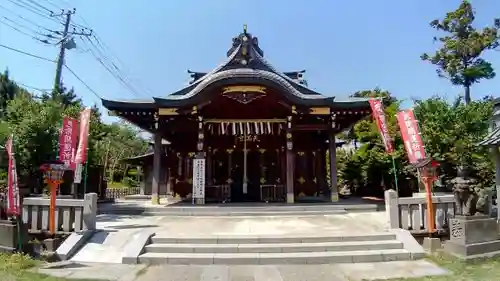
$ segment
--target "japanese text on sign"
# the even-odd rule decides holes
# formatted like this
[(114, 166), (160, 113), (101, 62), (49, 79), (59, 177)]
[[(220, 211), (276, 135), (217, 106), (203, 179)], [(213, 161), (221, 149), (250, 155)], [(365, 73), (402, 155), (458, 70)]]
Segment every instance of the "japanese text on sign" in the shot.
[(205, 196), (205, 159), (194, 159), (193, 162), (193, 198), (204, 198)]
[(386, 150), (387, 152), (392, 153), (393, 151), (393, 147), (392, 140), (389, 134), (389, 130), (383, 106), (380, 100), (370, 100), (370, 105), (380, 133)]

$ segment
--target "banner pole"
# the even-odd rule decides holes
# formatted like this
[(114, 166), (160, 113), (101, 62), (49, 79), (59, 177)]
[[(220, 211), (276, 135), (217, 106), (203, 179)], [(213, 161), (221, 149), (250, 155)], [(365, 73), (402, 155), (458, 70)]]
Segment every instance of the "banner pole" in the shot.
[(87, 146), (86, 151), (85, 167), (84, 174), (84, 196), (85, 196), (87, 189), (87, 185), (88, 169), (88, 150), (89, 150)]
[[(15, 216), (17, 227), (17, 241), (18, 251), (22, 253), (22, 239), (21, 228), (22, 224), (21, 223), (20, 207), (21, 203), (19, 194), (14, 196), (19, 196), (19, 200), (16, 204), (18, 208), (17, 209), (16, 216)], [(16, 164), (14, 156), (15, 155), (14, 148), (14, 136), (13, 134), (11, 135), (12, 141), (12, 163), (11, 170), (9, 170), (9, 172), (13, 180), (13, 189), (15, 184), (17, 185), (17, 170), (15, 166)]]
[(393, 168), (395, 184), (395, 188), (399, 196), (398, 178), (397, 175), (397, 170), (396, 165), (395, 158), (393, 154), (391, 154)]

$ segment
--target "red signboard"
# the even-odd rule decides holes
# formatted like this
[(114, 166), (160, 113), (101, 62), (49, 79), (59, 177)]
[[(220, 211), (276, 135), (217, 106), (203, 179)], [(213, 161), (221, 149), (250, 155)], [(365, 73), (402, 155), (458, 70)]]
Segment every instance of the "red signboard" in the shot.
[(398, 112), (397, 117), (398, 122), (405, 147), (410, 163), (415, 164), (421, 160), (426, 158), (425, 152), (425, 148), (421, 137), (415, 116), (413, 110), (405, 110)]
[(91, 110), (90, 108), (85, 108), (80, 114), (80, 122), (79, 137), (79, 141), (75, 158), (75, 165), (83, 164), (86, 160), (87, 147), (88, 143), (88, 138), (90, 122)]
[(7, 212), (8, 214), (16, 216), (20, 214), (20, 203), (19, 190), (18, 186), (16, 165), (15, 161), (13, 143), (13, 136), (11, 135), (8, 139), (5, 146), (7, 151), (8, 157), (8, 179), (7, 202)]
[(376, 120), (377, 126), (381, 135), (385, 148), (388, 153), (393, 153), (394, 149), (391, 137), (390, 138), (388, 126), (385, 114), (383, 105), (380, 99), (373, 99), (369, 101), (372, 111), (374, 119)]
[(75, 168), (75, 154), (77, 145), (78, 131), (78, 122), (76, 119), (65, 117), (63, 120), (62, 128), (61, 129), (59, 139), (59, 159), (64, 163), (67, 168), (74, 170)]

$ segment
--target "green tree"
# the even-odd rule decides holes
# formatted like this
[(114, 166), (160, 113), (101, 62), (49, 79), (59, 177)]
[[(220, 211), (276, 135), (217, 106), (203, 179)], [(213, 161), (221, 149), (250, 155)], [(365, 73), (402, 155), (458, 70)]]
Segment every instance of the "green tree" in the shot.
[(0, 73), (0, 114), (3, 119), (4, 115), (5, 117), (7, 104), (10, 100), (12, 100), (19, 90), (19, 89), (15, 83), (10, 79), (8, 70), (5, 70), (3, 74)]
[[(376, 122), (371, 117), (358, 122), (353, 129), (353, 133), (343, 136), (351, 140), (356, 140), (359, 144), (359, 148), (350, 152), (343, 152), (338, 154), (339, 178), (344, 185), (350, 186), (352, 191), (356, 194), (361, 195), (382, 196), (385, 187), (394, 187), (394, 171), (391, 156), (385, 150)], [(352, 97), (374, 97), (382, 98), (385, 105), (385, 112), (390, 134), (393, 139), (395, 151), (394, 154), (396, 165), (396, 171), (398, 178), (398, 183), (402, 195), (411, 193), (409, 180), (414, 176), (406, 167), (408, 166), (395, 115), (398, 111), (400, 102), (388, 92), (380, 89), (355, 92)]]
[(420, 58), (437, 66), (437, 74), (441, 77), (448, 79), (452, 84), (464, 87), (464, 100), (466, 104), (471, 103), (471, 95), (470, 90), (472, 85), (479, 82), (483, 79), (491, 79), (495, 77), (494, 69), (492, 65), (481, 57), (486, 50), (497, 48), (499, 44), (499, 37), (500, 19), (495, 19), (492, 27), (485, 27), (481, 29), (477, 29), (473, 25), (475, 18), (475, 13), (471, 4), (469, 1), (463, 1), (455, 11), (450, 12), (441, 20), (434, 20), (430, 23), (431, 27), (447, 35), (438, 38), (434, 37), (435, 41), (439, 41), (441, 45), (435, 53), (430, 55), (425, 52)]
[(493, 168), (487, 148), (476, 145), (488, 134), (489, 121), (492, 113), (492, 101), (488, 99), (474, 101), (467, 105), (463, 104), (459, 97), (451, 103), (440, 97), (435, 97), (428, 99), (415, 101), (414, 113), (419, 121), (427, 155), (441, 163), (441, 174), (445, 181), (456, 176), (456, 170), (457, 166), (467, 166), (471, 168), (484, 187), (492, 184), (493, 177)]

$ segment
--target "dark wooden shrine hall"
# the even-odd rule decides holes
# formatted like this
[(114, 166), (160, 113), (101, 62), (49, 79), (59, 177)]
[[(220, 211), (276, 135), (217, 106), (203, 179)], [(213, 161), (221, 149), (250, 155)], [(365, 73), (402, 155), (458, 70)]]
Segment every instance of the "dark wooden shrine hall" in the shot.
[[(159, 203), (158, 194), (169, 194), (194, 198), (197, 203), (211, 202), (262, 201), (266, 202), (281, 201), (292, 203), (299, 197), (307, 197), (332, 201), (338, 201), (335, 135), (371, 113), (368, 99), (353, 98), (345, 100), (337, 100), (333, 97), (325, 96), (309, 88), (304, 78), (304, 71), (279, 72), (267, 61), (256, 37), (247, 32), (245, 27), (243, 32), (233, 39), (225, 63), (207, 73), (188, 71), (192, 78), (190, 85), (165, 97), (154, 97), (150, 100), (102, 100), (103, 104), (111, 113), (153, 133), (155, 141), (152, 163), (152, 195), (154, 203)], [(202, 162), (193, 159), (204, 159), (204, 168), (205, 179), (193, 178), (193, 164)], [(160, 144), (163, 138), (170, 142), (166, 149)], [(332, 163), (328, 172), (327, 161)], [(332, 180), (327, 182), (329, 173)], [(326, 159), (328, 149), (330, 159)]]

